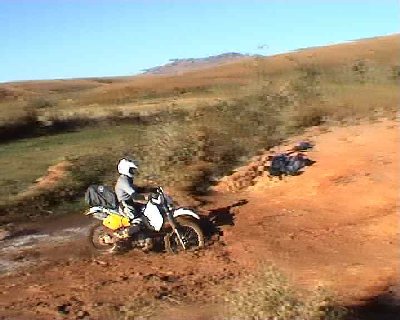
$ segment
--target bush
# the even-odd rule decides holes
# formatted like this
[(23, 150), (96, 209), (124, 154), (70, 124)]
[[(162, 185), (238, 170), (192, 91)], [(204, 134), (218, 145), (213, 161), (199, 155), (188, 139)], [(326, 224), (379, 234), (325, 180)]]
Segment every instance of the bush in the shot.
[(49, 99), (40, 97), (41, 98), (36, 98), (29, 102), (27, 106), (27, 108), (39, 109), (48, 108), (55, 106), (55, 102), (50, 100)]
[(395, 65), (397, 66), (392, 66), (392, 73), (391, 78), (396, 81), (400, 79), (400, 65)]
[(289, 320), (293, 319), (310, 320), (335, 320), (344, 319), (346, 313), (346, 309), (336, 305), (333, 298), (320, 288), (311, 293), (297, 291), (277, 269), (271, 267), (245, 279), (233, 292), (228, 294), (225, 298), (227, 304), (224, 316), (230, 319), (252, 320), (259, 319)]
[(312, 101), (320, 98), (321, 94), (321, 72), (316, 66), (312, 65), (302, 65), (297, 70), (298, 74), (297, 78), (291, 81), (290, 85), (290, 89), (300, 102), (307, 103), (311, 100)]
[(365, 83), (367, 79), (366, 78), (367, 74), (369, 70), (369, 66), (365, 60), (359, 60), (355, 62), (352, 67), (352, 70), (355, 74), (357, 78), (360, 83)]
[(311, 105), (307, 106), (303, 106), (293, 110), (292, 114), (289, 114), (288, 121), (288, 125), (295, 129), (299, 129), (308, 127), (313, 126), (317, 126), (323, 124), (330, 115), (330, 110), (323, 106), (318, 106)]

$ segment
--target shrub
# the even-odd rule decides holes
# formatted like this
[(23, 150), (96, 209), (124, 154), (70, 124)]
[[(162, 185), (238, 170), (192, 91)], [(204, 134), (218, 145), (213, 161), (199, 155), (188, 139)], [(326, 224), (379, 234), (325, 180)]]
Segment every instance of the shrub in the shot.
[(397, 66), (392, 66), (392, 74), (391, 78), (394, 80), (399, 80), (400, 78), (400, 65), (395, 65)]
[(30, 101), (27, 106), (28, 108), (39, 109), (47, 108), (55, 106), (55, 102), (48, 99), (47, 98), (39, 97), (40, 98), (36, 98)]
[(355, 74), (357, 78), (361, 83), (365, 83), (366, 81), (366, 77), (369, 70), (369, 67), (366, 61), (364, 60), (359, 60), (355, 62), (352, 67), (352, 70)]
[(293, 79), (290, 84), (290, 89), (296, 96), (299, 102), (303, 102), (307, 103), (311, 100), (319, 99), (321, 95), (321, 72), (316, 66), (312, 65), (300, 65), (297, 70), (298, 74), (297, 78)]
[(307, 106), (303, 106), (299, 108), (294, 109), (289, 116), (287, 125), (295, 129), (299, 129), (314, 126), (320, 125), (325, 122), (330, 114), (330, 110), (323, 106), (319, 105), (316, 106), (312, 105)]

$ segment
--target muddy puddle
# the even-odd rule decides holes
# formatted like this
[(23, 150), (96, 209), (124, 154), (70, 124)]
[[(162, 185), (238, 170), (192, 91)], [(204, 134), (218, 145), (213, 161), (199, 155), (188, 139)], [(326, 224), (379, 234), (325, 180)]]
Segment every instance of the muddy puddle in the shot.
[[(31, 265), (37, 265), (45, 262), (49, 259), (59, 257), (67, 243), (78, 240), (84, 242), (91, 222), (87, 219), (83, 220), (81, 217), (73, 216), (65, 218), (54, 219), (43, 224), (36, 223), (21, 227), (17, 230), (11, 232), (9, 236), (0, 242), (0, 274), (9, 274)], [(64, 251), (66, 257), (69, 253)]]

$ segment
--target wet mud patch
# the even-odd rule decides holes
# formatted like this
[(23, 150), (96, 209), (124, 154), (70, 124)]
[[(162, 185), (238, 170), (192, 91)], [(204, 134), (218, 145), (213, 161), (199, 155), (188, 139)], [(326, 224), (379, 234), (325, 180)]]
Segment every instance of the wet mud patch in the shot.
[(81, 227), (69, 228), (48, 233), (41, 232), (35, 229), (23, 229), (16, 231), (2, 241), (0, 241), (0, 252), (1, 256), (0, 261), (0, 275), (5, 273), (16, 272), (18, 269), (43, 263), (53, 255), (48, 253), (48, 251), (56, 247), (64, 244), (78, 238), (82, 238), (87, 231), (87, 226)]

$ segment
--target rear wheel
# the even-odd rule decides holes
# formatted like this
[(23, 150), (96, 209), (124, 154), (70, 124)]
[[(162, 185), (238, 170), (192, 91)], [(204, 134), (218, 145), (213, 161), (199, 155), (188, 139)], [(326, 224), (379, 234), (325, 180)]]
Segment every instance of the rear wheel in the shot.
[(184, 251), (193, 250), (204, 246), (204, 236), (202, 231), (198, 224), (192, 221), (186, 219), (178, 218), (177, 220), (179, 233), (185, 246), (184, 249), (176, 233), (172, 231), (166, 235), (164, 239), (166, 251), (175, 254)]
[(101, 222), (97, 223), (90, 228), (88, 238), (89, 244), (94, 251), (101, 254), (114, 253), (117, 249), (117, 240), (110, 230), (103, 226)]

